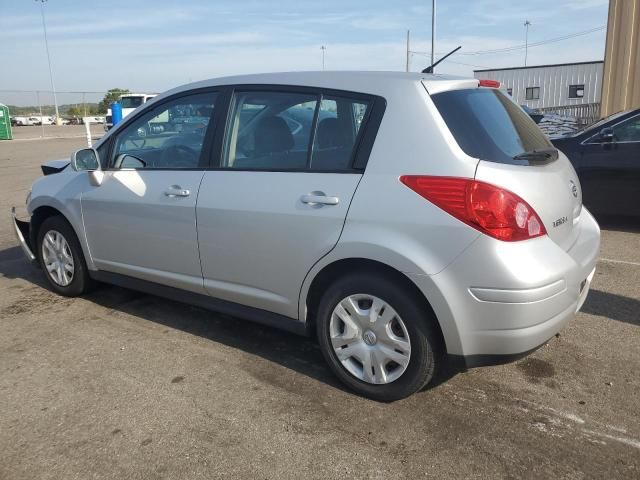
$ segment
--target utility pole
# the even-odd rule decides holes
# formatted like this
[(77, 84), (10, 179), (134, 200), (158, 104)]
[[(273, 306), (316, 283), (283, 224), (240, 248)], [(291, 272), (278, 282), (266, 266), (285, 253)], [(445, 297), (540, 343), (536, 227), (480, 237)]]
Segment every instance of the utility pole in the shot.
[(436, 12), (436, 0), (432, 0), (432, 14), (431, 37), (431, 65), (433, 65), (435, 61), (435, 30), (436, 26), (435, 22)]
[(320, 47), (322, 51), (322, 69), (324, 72), (325, 68), (325, 58), (326, 46), (323, 45)]
[(527, 64), (528, 42), (528, 34), (529, 26), (531, 26), (532, 25), (530, 21), (526, 20), (524, 24), (525, 30), (525, 51), (524, 64), (525, 68)]
[(60, 120), (56, 93), (53, 75), (49, 50), (45, 18), (44, 7), (44, 3), (48, 0), (35, 0), (41, 2), (41, 11), (43, 28), (47, 58), (50, 76), (51, 85), (53, 93), (55, 109), (56, 120), (56, 124), (59, 124)]
[(407, 30), (406, 43), (406, 72), (410, 72), (410, 53), (411, 55), (410, 48), (410, 30)]

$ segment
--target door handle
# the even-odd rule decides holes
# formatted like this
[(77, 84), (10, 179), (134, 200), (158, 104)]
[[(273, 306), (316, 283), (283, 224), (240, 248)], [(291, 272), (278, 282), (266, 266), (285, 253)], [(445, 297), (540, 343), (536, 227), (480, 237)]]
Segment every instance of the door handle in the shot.
[(181, 187), (177, 185), (172, 185), (169, 189), (164, 192), (166, 196), (171, 198), (180, 197), (187, 197), (190, 195), (190, 191), (188, 189), (184, 189)]
[(301, 196), (301, 202), (312, 206), (333, 205), (337, 205), (339, 202), (339, 198), (334, 196), (328, 196), (323, 192), (312, 192), (309, 194)]

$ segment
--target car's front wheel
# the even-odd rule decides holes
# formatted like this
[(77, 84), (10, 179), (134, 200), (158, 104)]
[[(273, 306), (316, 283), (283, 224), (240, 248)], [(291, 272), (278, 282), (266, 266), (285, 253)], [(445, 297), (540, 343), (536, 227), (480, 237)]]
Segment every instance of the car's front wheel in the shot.
[(384, 277), (370, 274), (354, 274), (339, 279), (326, 291), (321, 300), (316, 318), (318, 338), (324, 356), (334, 373), (348, 386), (360, 394), (379, 401), (392, 401), (407, 397), (425, 386), (432, 379), (438, 359), (439, 337), (434, 327), (432, 315), (417, 298), (396, 282)]
[(91, 287), (93, 282), (89, 276), (81, 246), (71, 225), (62, 216), (53, 216), (46, 219), (39, 228), (37, 238), (37, 247), (38, 257), (46, 279), (53, 290), (60, 294), (67, 296), (77, 296), (83, 294)]

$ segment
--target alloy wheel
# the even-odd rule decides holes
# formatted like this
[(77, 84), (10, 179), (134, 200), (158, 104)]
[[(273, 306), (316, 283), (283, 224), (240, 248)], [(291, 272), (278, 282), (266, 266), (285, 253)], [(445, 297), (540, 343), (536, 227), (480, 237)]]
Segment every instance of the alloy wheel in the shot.
[(74, 269), (74, 262), (72, 253), (69, 244), (63, 235), (59, 232), (55, 230), (50, 230), (44, 236), (42, 242), (42, 257), (44, 266), (50, 278), (59, 286), (67, 286), (73, 281)]

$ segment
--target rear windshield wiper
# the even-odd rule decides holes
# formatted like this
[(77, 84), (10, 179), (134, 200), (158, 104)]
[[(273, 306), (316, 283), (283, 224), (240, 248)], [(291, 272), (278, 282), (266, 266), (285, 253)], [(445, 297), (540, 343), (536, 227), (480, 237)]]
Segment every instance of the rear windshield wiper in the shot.
[(528, 151), (518, 154), (513, 157), (514, 160), (524, 160), (541, 161), (553, 159), (553, 160), (557, 159), (558, 155), (558, 151), (552, 147), (548, 149), (536, 149)]

